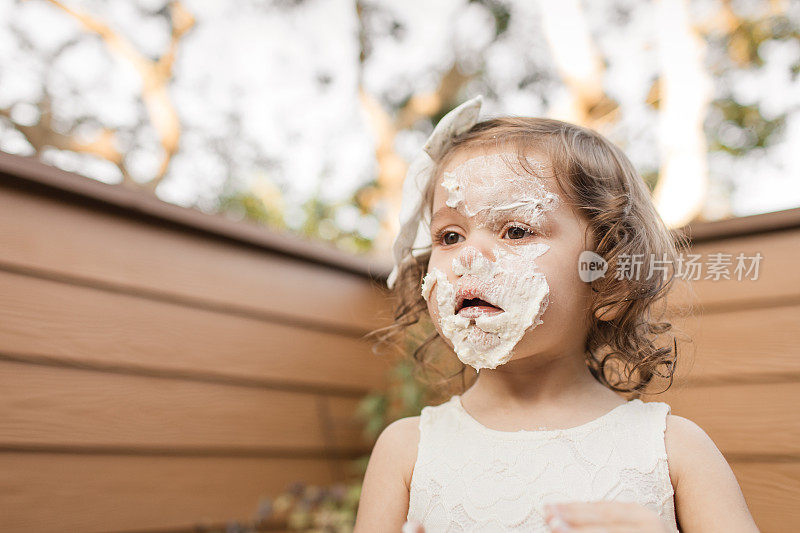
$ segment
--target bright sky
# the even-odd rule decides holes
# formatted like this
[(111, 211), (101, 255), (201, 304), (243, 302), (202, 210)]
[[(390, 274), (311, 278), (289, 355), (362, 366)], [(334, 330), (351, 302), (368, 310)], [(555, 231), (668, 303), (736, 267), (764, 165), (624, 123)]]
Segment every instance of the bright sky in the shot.
[[(186, 0), (198, 26), (182, 41), (171, 93), (184, 126), (181, 149), (157, 194), (164, 200), (187, 206), (196, 199), (210, 203), (221, 190), (228, 167), (245, 184), (265, 176), (282, 186), (289, 210), (317, 191), (328, 201), (342, 200), (375, 175), (373, 137), (357, 99), (358, 29), (353, 0), (307, 0), (298, 7), (267, 10), (257, 1)], [(464, 0), (402, 1), (379, 0), (367, 3), (402, 22), (401, 39), (377, 38), (364, 72), (365, 89), (387, 102), (400, 102), (413, 92), (433, 88), (456, 56), (470, 69), (484, 65), (484, 80), (467, 88), (468, 96), (480, 91), (488, 96), (482, 114), (542, 115), (562, 90), (537, 23), (539, 5), (532, 1), (512, 1), (512, 25), (502, 38), (492, 42), (494, 20), (484, 7)], [(133, 128), (144, 115), (138, 101), (140, 81), (131, 66), (110, 56), (100, 39), (82, 39), (47, 67), (41, 57), (82, 32), (72, 18), (42, 0), (0, 2), (0, 107), (12, 106), (15, 119), (34, 124), (38, 113), (33, 106), (46, 74), (56, 116), (68, 121), (90, 114), (107, 126), (134, 129), (128, 161), (135, 177), (145, 182), (158, 166), (160, 156), (154, 131), (148, 127)], [(759, 50), (766, 66), (715, 81), (718, 91), (730, 86), (740, 103), (758, 103), (765, 114), (789, 112), (785, 136), (774, 146), (737, 158), (719, 152), (708, 157), (713, 190), (705, 212), (714, 219), (721, 192), (732, 185), (731, 207), (734, 215), (744, 215), (800, 206), (800, 94), (800, 75), (792, 81), (788, 67), (800, 59), (800, 42), (767, 41)], [(604, 89), (622, 105), (621, 121), (607, 135), (621, 146), (640, 170), (658, 168), (656, 111), (642, 103), (658, 70), (652, 4), (635, 0), (583, 1), (594, 39), (608, 62)], [(66, 1), (110, 23), (147, 55), (160, 56), (168, 42), (168, 28), (155, 18), (143, 16), (131, 1)], [(112, 183), (121, 179), (113, 164), (52, 149), (41, 157), (49, 163)], [(399, 134), (396, 149), (408, 159), (421, 147), (431, 125)], [(0, 149), (12, 153), (32, 153), (24, 137), (0, 125)], [(35, 51), (21, 49), (10, 24), (31, 40)], [(706, 0), (692, 2), (693, 11), (700, 17), (716, 3)], [(629, 10), (629, 23), (615, 26), (615, 9)], [(534, 73), (542, 78), (534, 84), (519, 90), (520, 80)], [(725, 131), (733, 143), (747, 132), (730, 127)], [(139, 5), (160, 9), (164, 0), (138, 0)], [(798, 3), (792, 3), (793, 17), (800, 19)], [(353, 223), (351, 214), (343, 213), (342, 223)], [(379, 22), (392, 17), (377, 14)]]

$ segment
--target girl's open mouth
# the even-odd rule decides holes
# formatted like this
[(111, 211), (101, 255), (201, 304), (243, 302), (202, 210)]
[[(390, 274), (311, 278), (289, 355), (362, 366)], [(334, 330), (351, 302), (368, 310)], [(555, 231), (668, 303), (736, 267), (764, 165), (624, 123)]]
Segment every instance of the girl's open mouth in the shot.
[(465, 299), (461, 305), (457, 313), (460, 316), (467, 318), (477, 318), (478, 316), (502, 313), (503, 309), (493, 305), (479, 298), (473, 298), (469, 299)]

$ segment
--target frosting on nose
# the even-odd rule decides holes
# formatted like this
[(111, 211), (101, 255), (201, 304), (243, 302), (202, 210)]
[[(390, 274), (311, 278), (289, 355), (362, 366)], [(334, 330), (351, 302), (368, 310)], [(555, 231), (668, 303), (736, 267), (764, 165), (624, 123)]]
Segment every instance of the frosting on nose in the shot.
[(488, 274), (491, 269), (491, 261), (484, 256), (475, 246), (465, 246), (457, 257), (453, 259), (452, 269), (454, 274), (461, 276), (469, 274), (478, 276)]

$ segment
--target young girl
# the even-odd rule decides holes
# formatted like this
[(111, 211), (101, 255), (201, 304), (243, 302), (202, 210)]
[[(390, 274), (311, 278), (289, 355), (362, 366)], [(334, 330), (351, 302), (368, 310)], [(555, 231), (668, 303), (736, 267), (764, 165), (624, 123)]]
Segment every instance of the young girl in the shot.
[(441, 120), (405, 178), (401, 230), (394, 245), (395, 268), (388, 282), (399, 300), (395, 317), (398, 330), (416, 323), (427, 310), (437, 331), (414, 355), (419, 356), (437, 340), (443, 341), (462, 363), (479, 371), (472, 387), (439, 405), (425, 407), (419, 416), (395, 420), (379, 435), (367, 468), (354, 532), (526, 531), (659, 532), (678, 531), (758, 532), (730, 467), (709, 437), (693, 422), (671, 414), (667, 403), (623, 399), (617, 392), (640, 392), (658, 375), (672, 379), (677, 346), (656, 347), (656, 335), (670, 330), (670, 323), (653, 321), (653, 304), (662, 299), (672, 279), (659, 269), (640, 268), (623, 274), (626, 256), (674, 260), (677, 247), (653, 206), (647, 188), (625, 155), (609, 141), (589, 129), (550, 119), (507, 117), (478, 122), (480, 95), (453, 110)]

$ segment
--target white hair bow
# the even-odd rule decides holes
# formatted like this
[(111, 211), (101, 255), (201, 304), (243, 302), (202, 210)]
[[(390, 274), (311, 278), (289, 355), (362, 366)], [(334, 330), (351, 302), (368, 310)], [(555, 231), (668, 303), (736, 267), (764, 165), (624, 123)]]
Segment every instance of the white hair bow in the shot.
[(423, 212), (423, 195), (433, 177), (435, 161), (443, 155), (453, 137), (465, 132), (477, 123), (483, 97), (479, 95), (460, 105), (442, 117), (425, 144), (422, 150), (411, 162), (403, 184), (401, 208), (399, 216), (400, 229), (393, 246), (394, 267), (386, 281), (389, 288), (394, 287), (400, 263), (408, 256), (423, 253), (431, 244), (428, 214)]

